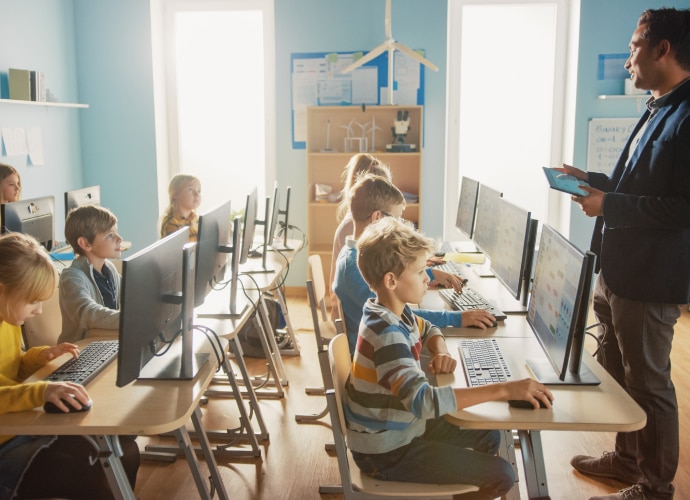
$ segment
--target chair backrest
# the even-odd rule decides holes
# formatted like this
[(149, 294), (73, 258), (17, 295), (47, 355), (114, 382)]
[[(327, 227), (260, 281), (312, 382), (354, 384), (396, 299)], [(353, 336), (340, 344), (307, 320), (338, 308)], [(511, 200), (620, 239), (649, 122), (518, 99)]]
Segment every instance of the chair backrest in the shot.
[(347, 449), (346, 437), (346, 423), (343, 407), (343, 396), (345, 392), (345, 385), (351, 370), (352, 361), (346, 334), (340, 333), (330, 342), (328, 349), (328, 359), (333, 386), (326, 391), (326, 395), (331, 422), (343, 493), (346, 500), (369, 499), (373, 497), (402, 498), (431, 498), (448, 497), (479, 490), (476, 486), (464, 484), (444, 484), (444, 485), (381, 480), (362, 473)]
[(59, 305), (59, 292), (58, 288), (59, 276), (57, 269), (55, 269), (55, 274), (56, 286), (53, 295), (46, 301), (42, 304), (42, 313), (31, 318), (27, 318), (23, 326), (23, 333), (25, 342), (27, 348), (32, 347), (49, 345), (51, 346), (56, 345), (58, 339), (61, 333), (62, 325), (61, 311)]
[(313, 284), (315, 301), (321, 311), (322, 319), (324, 321), (328, 319), (325, 302), (326, 288), (321, 258), (318, 254), (313, 254), (308, 257), (308, 263), (311, 276), (311, 280)]

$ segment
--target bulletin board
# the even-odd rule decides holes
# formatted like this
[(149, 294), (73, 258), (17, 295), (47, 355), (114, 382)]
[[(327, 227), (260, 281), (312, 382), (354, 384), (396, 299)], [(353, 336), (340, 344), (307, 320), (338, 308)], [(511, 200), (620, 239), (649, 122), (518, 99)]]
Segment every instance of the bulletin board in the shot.
[(587, 156), (587, 170), (593, 172), (600, 172), (610, 175), (613, 170), (620, 155), (639, 120), (639, 116), (634, 118), (592, 118), (589, 122), (589, 126)]
[[(308, 106), (324, 106), (379, 105), (388, 103), (388, 52), (384, 53), (348, 74), (342, 74), (340, 71), (367, 53), (366, 52), (345, 52), (295, 53), (291, 54), (291, 89), (292, 139), (293, 149), (306, 149), (306, 110)], [(424, 68), (422, 64), (397, 50), (394, 54), (394, 101), (396, 105), (424, 105)], [(423, 55), (423, 50), (417, 51)]]

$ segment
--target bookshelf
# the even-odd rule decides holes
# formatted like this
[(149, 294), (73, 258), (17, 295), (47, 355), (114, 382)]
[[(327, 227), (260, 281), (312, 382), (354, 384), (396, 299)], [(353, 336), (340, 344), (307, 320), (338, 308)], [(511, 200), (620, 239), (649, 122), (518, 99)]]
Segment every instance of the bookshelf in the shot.
[[(324, 276), (330, 276), (331, 257), (333, 238), (338, 224), (336, 213), (339, 202), (315, 201), (316, 184), (331, 185), (333, 193), (341, 192), (343, 188), (341, 177), (345, 167), (351, 156), (359, 152), (359, 140), (347, 142), (355, 149), (346, 153), (345, 146), (349, 126), (350, 137), (362, 138), (362, 124), (375, 125), (376, 129), (365, 134), (367, 145), (366, 150), (391, 168), (393, 182), (401, 191), (419, 196), (421, 190), (423, 123), (423, 106), (394, 106), (330, 106), (308, 107), (307, 112), (307, 136), (306, 143), (307, 165), (307, 235), (310, 254), (320, 254), (324, 269)], [(399, 111), (407, 111), (410, 119), (410, 128), (404, 143), (416, 145), (416, 152), (386, 152), (386, 145), (394, 142), (391, 129)], [(419, 227), (421, 203), (408, 203), (402, 216)], [(371, 150), (373, 141), (375, 151)]]

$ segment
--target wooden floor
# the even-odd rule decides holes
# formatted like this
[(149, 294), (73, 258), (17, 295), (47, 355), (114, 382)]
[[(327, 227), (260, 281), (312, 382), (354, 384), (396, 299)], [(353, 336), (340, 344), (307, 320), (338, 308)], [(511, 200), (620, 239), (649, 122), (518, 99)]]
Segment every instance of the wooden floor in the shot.
[[(324, 397), (306, 395), (303, 388), (322, 385), (316, 354), (316, 349), (306, 298), (288, 297), (289, 314), (298, 337), (302, 353), (300, 357), (283, 357), (289, 381), (286, 397), (280, 400), (261, 400), (261, 407), (270, 435), (270, 442), (262, 444), (263, 459), (244, 461), (218, 459), (224, 483), (230, 497), (237, 500), (262, 499), (341, 499), (342, 495), (318, 495), (319, 484), (337, 484), (339, 479), (335, 457), (330, 457), (324, 449), (324, 444), (333, 440), (327, 418), (318, 424), (296, 424), (294, 414), (319, 412), (326, 406)], [(610, 433), (595, 433), (546, 431), (542, 434), (551, 499), (557, 500), (587, 499), (591, 496), (614, 492), (624, 486), (614, 481), (595, 481), (575, 472), (569, 464), (570, 457), (577, 454), (597, 455), (612, 448), (614, 435)], [(690, 430), (690, 375), (687, 361), (690, 357), (690, 313), (684, 311), (676, 330), (673, 352), (673, 376), (679, 396), (681, 441), (680, 465), (675, 481), (677, 499), (690, 498), (690, 441), (684, 432)], [(135, 494), (140, 500), (186, 500), (199, 497), (185, 460), (179, 457), (174, 463), (143, 461), (138, 476)], [(213, 399), (203, 409), (205, 429), (223, 429), (238, 426), (237, 412), (233, 400)], [(263, 360), (251, 359), (250, 368), (256, 374), (264, 372)], [(141, 448), (148, 442), (174, 442), (161, 437), (149, 438), (139, 437)], [(521, 486), (521, 497), (526, 498), (525, 489)]]

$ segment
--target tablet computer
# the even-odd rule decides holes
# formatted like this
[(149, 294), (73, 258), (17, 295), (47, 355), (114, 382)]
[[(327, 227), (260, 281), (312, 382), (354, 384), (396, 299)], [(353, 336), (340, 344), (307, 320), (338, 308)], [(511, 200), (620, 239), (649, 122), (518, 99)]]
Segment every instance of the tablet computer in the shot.
[(588, 186), (589, 184), (585, 181), (551, 168), (543, 167), (544, 172), (551, 188), (559, 191), (578, 196), (588, 196), (587, 192), (578, 188), (581, 186)]

